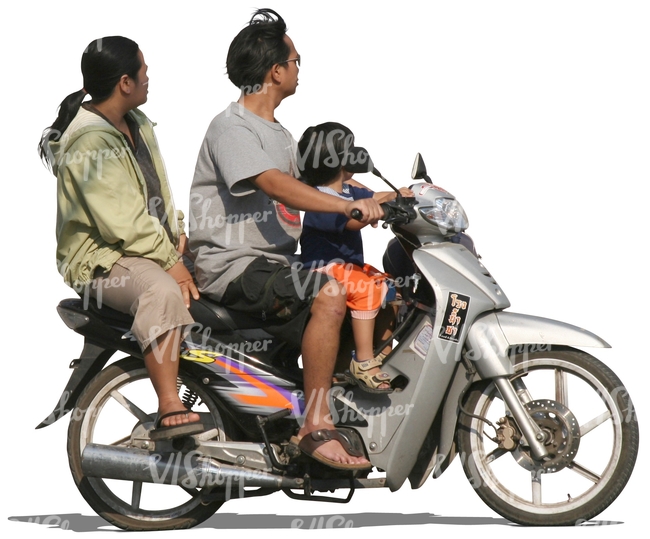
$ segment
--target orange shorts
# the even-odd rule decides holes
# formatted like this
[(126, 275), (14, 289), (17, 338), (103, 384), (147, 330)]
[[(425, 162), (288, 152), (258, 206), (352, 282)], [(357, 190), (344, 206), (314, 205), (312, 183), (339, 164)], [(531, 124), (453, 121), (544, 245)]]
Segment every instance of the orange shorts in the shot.
[(337, 263), (330, 263), (321, 270), (326, 273), (345, 286), (347, 295), (347, 304), (353, 318), (364, 319), (375, 318), (388, 290), (386, 280), (391, 277), (366, 263), (363, 267), (350, 263), (345, 264)]

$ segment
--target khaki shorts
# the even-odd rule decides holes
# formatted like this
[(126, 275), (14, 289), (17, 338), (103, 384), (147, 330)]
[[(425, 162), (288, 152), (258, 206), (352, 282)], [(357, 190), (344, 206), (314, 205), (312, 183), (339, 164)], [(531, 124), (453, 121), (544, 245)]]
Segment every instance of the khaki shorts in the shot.
[(170, 330), (193, 323), (193, 319), (185, 306), (180, 288), (175, 280), (154, 261), (139, 257), (122, 257), (113, 266), (110, 272), (99, 274), (89, 286), (90, 296), (96, 299), (99, 307), (103, 304), (116, 310), (130, 314), (134, 317), (132, 332), (143, 351), (157, 338)]

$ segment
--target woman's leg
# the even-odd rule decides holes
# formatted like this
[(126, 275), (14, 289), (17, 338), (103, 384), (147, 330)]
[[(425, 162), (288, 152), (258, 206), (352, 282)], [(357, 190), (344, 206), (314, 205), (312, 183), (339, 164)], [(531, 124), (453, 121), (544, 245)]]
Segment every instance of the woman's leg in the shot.
[[(144, 351), (145, 364), (159, 401), (158, 412), (159, 417), (172, 412), (186, 410), (185, 406), (180, 399), (177, 387), (177, 379), (179, 367), (180, 341), (181, 333), (179, 328), (175, 328), (155, 339)], [(185, 414), (173, 415), (162, 420), (160, 424), (164, 427), (199, 421), (200, 417), (197, 413), (189, 412)]]
[[(185, 409), (177, 391), (177, 378), (179, 370), (179, 358), (181, 334), (181, 327), (194, 322), (185, 306), (181, 292), (175, 280), (170, 276), (156, 263), (148, 259), (133, 257), (123, 257), (113, 267), (109, 273), (95, 279), (90, 293), (97, 301), (99, 308), (104, 304), (114, 309), (134, 315), (132, 333), (143, 351), (144, 361), (159, 401), (158, 416)], [(199, 421), (200, 417), (195, 412), (167, 417), (160, 422), (164, 427)]]

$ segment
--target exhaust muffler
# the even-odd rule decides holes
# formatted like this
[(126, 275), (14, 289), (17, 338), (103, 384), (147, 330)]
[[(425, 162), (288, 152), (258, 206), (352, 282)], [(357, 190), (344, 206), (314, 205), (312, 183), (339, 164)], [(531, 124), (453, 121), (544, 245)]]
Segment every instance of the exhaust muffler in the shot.
[(82, 471), (86, 476), (91, 477), (182, 486), (186, 488), (223, 487), (227, 488), (262, 487), (277, 489), (299, 489), (304, 487), (304, 480), (300, 478), (291, 478), (274, 475), (263, 471), (233, 466), (221, 463), (196, 451), (167, 453), (163, 454), (139, 449), (93, 444), (88, 444), (84, 449), (82, 455)]

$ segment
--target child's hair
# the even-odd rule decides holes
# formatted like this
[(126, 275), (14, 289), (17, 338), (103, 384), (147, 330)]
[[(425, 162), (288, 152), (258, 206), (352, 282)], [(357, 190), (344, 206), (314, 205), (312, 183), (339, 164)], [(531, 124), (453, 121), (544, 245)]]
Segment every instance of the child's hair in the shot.
[(345, 165), (354, 147), (354, 136), (351, 130), (342, 124), (335, 122), (327, 122), (309, 128), (304, 132), (298, 143), (298, 150), (297, 161), (302, 181), (312, 186), (325, 185), (334, 179)]

